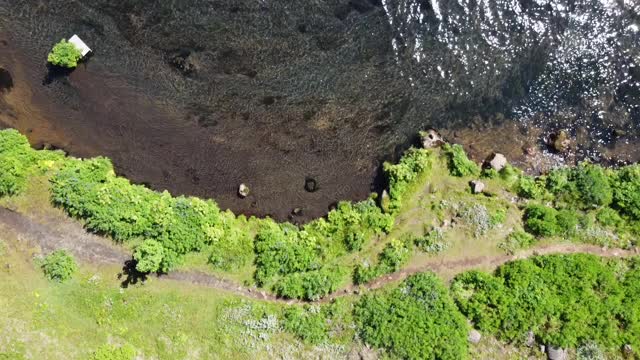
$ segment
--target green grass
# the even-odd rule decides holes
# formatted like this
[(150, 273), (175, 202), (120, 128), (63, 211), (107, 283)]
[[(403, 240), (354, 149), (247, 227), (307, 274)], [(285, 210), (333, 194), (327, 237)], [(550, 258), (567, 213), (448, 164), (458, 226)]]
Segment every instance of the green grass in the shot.
[[(26, 358), (41, 359), (86, 359), (99, 347), (108, 343), (117, 345), (128, 344), (136, 348), (146, 358), (169, 359), (237, 359), (278, 358), (289, 354), (301, 358), (316, 358), (322, 354), (326, 356), (339, 348), (340, 344), (350, 344), (353, 336), (353, 331), (339, 332), (321, 347), (314, 347), (295, 339), (294, 335), (283, 330), (281, 324), (283, 306), (275, 303), (245, 300), (222, 292), (163, 280), (150, 280), (143, 286), (132, 286), (121, 290), (115, 275), (119, 269), (115, 267), (93, 267), (85, 264), (72, 280), (62, 284), (48, 281), (34, 263), (28, 259), (30, 250), (19, 248), (19, 242), (3, 240), (0, 244), (0, 357), (5, 355), (12, 359)], [(270, 315), (278, 321), (270, 328), (261, 326), (261, 321)]]

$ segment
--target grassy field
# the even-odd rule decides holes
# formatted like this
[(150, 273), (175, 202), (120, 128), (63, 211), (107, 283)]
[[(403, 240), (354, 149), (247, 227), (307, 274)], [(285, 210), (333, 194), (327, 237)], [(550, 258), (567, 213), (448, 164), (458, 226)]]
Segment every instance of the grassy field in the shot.
[(281, 322), (283, 306), (267, 302), (251, 301), (217, 291), (170, 281), (151, 280), (143, 284), (122, 289), (116, 275), (118, 267), (97, 267), (82, 263), (80, 272), (70, 282), (58, 283), (47, 281), (31, 256), (40, 250), (23, 248), (21, 243), (4, 238), (0, 242), (0, 359), (90, 359), (94, 351), (105, 344), (116, 346), (132, 346), (143, 359), (201, 359), (344, 358), (352, 348), (353, 329), (336, 329), (328, 343), (317, 347), (306, 345), (282, 329)]

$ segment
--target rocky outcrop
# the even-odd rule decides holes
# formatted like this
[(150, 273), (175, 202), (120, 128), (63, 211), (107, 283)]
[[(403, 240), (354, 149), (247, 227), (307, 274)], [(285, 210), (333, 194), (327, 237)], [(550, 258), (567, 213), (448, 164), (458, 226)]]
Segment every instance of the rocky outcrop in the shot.
[(474, 180), (469, 183), (472, 193), (474, 194), (478, 194), (483, 192), (485, 188), (485, 184), (482, 182), (478, 180)]
[(468, 334), (468, 341), (471, 343), (476, 344), (480, 342), (482, 337), (481, 333), (478, 331), (474, 329), (471, 329)]
[(547, 356), (548, 360), (566, 360), (568, 359), (568, 355), (567, 350), (560, 348), (559, 348), (552, 346), (546, 346), (546, 348)]
[(570, 148), (571, 144), (571, 140), (566, 130), (562, 130), (557, 133), (552, 135), (550, 144), (555, 151), (560, 153), (567, 152)]
[(498, 171), (502, 170), (507, 164), (508, 163), (506, 157), (502, 154), (498, 153), (494, 153), (488, 160), (486, 164), (490, 168), (495, 170)]
[(445, 142), (441, 135), (434, 129), (429, 130), (420, 132), (421, 141), (423, 146), (423, 148), (427, 149), (434, 148), (442, 146)]

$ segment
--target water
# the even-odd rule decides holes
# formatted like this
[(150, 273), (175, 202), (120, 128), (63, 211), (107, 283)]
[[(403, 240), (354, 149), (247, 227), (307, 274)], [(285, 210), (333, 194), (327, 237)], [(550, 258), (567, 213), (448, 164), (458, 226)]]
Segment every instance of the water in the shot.
[[(106, 155), (114, 159), (118, 172), (157, 189), (215, 198), (221, 205), (239, 212), (288, 218), (293, 208), (303, 208), (299, 221), (322, 215), (338, 199), (361, 199), (381, 184), (376, 177), (382, 160), (392, 160), (414, 141), (417, 131), (432, 126), (442, 130), (452, 140), (462, 142), (478, 160), (497, 150), (505, 153), (513, 162), (537, 169), (521, 149), (535, 145), (544, 150), (544, 137), (559, 129), (568, 129), (575, 143), (574, 153), (553, 159), (574, 161), (584, 158), (633, 160), (640, 159), (637, 148), (640, 98), (640, 4), (627, 0), (533, 1), (401, 0), (155, 1), (0, 1), (0, 66), (7, 71), (14, 86), (0, 98), (0, 124), (18, 127), (37, 145), (51, 144), (81, 156)], [(96, 51), (93, 58), (70, 75), (42, 84), (47, 75), (44, 59), (53, 42), (76, 33)], [(235, 195), (240, 182), (250, 185), (252, 195), (243, 201)], [(317, 181), (318, 190), (310, 193), (303, 188), (309, 177)]]

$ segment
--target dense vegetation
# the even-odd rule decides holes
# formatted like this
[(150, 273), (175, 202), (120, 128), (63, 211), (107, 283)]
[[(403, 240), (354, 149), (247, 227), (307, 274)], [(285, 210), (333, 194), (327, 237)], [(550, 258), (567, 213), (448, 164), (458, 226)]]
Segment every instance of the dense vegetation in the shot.
[(493, 275), (471, 270), (456, 276), (451, 286), (452, 294), (460, 309), (479, 330), (498, 335), (501, 339), (511, 342), (524, 343), (530, 330), (540, 343), (561, 347), (575, 348), (585, 344), (594, 343), (607, 349), (620, 350), (626, 343), (637, 349), (640, 345), (640, 270), (640, 260), (608, 260), (585, 254), (543, 256), (511, 262), (497, 269)]
[(78, 62), (82, 57), (80, 50), (73, 44), (64, 39), (62, 39), (59, 43), (55, 44), (48, 56), (48, 62), (54, 65), (63, 67), (68, 68), (73, 68), (77, 67)]
[(467, 343), (467, 325), (465, 319), (457, 310), (448, 292), (439, 279), (432, 274), (424, 273), (409, 277), (398, 288), (384, 293), (364, 296), (355, 306), (354, 313), (361, 337), (367, 343), (387, 350), (392, 356), (403, 359), (447, 359), (456, 360), (468, 358)]
[(56, 250), (48, 255), (42, 260), (41, 267), (46, 277), (53, 281), (64, 282), (72, 278), (78, 267), (73, 257), (63, 250)]

